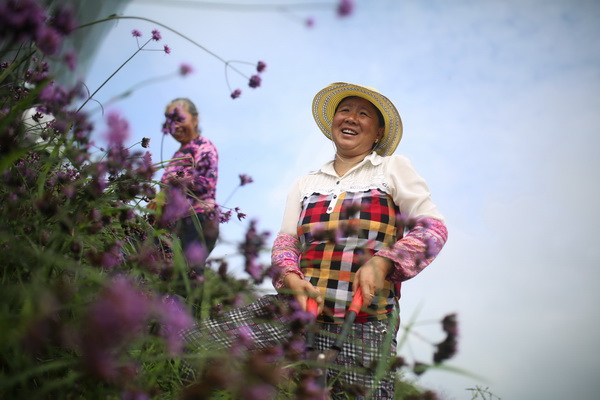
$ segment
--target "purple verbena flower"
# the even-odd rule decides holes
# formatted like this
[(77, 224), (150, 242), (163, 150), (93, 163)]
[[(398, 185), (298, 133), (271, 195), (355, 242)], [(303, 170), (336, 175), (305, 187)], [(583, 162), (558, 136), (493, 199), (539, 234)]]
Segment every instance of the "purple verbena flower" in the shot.
[(227, 211), (219, 213), (219, 221), (220, 223), (224, 223), (229, 222), (230, 219), (232, 215), (232, 211), (231, 210), (227, 210)]
[(61, 44), (62, 40), (60, 34), (54, 29), (50, 27), (44, 26), (38, 31), (35, 40), (35, 42), (38, 48), (44, 53), (48, 55), (52, 55), (56, 53)]
[(105, 269), (112, 269), (120, 265), (123, 261), (122, 244), (123, 243), (117, 242), (101, 255), (101, 266)]
[(338, 4), (337, 11), (338, 16), (343, 17), (344, 17), (348, 16), (352, 14), (354, 8), (354, 4), (352, 0), (340, 0), (340, 3)]
[(76, 56), (74, 52), (72, 51), (67, 51), (64, 56), (64, 60), (66, 64), (70, 71), (74, 71), (76, 69), (77, 63)]
[(239, 357), (244, 355), (254, 344), (254, 339), (252, 336), (252, 331), (250, 327), (246, 326), (242, 326), (237, 329), (236, 336), (229, 350), (230, 354), (234, 357)]
[(314, 18), (313, 17), (309, 17), (305, 20), (305, 24), (308, 28), (312, 28), (314, 26), (315, 22)]
[(193, 241), (188, 247), (185, 252), (185, 256), (189, 263), (194, 265), (202, 263), (206, 259), (207, 255), (207, 251), (205, 247), (198, 241)]
[(163, 48), (164, 48), (164, 52), (167, 54), (170, 54), (171, 52), (171, 50), (169, 46), (165, 44)]
[(64, 36), (68, 35), (76, 29), (77, 23), (75, 17), (75, 13), (72, 7), (63, 5), (58, 5), (50, 22), (53, 27), (55, 28), (58, 33)]
[(183, 340), (179, 334), (182, 330), (190, 328), (193, 325), (194, 321), (183, 305), (174, 297), (168, 295), (159, 300), (156, 305), (157, 316), (160, 324), (159, 335), (165, 338), (169, 354), (172, 355), (180, 354), (183, 349)]
[(134, 37), (141, 37), (142, 35), (142, 33), (137, 29), (133, 29), (132, 32), (131, 32)]
[(271, 399), (275, 397), (276, 391), (274, 386), (267, 383), (263, 383), (249, 386), (245, 386), (242, 390), (240, 394), (241, 398), (245, 400), (258, 400)]
[(170, 187), (167, 192), (167, 196), (168, 200), (162, 211), (160, 221), (163, 226), (165, 226), (183, 217), (189, 213), (190, 205), (184, 194), (182, 189), (178, 187)]
[(36, 39), (38, 32), (44, 28), (47, 15), (42, 7), (35, 0), (8, 0), (0, 3), (0, 37), (7, 38), (18, 41), (29, 39)]
[(184, 63), (183, 62), (180, 66), (179, 71), (180, 75), (185, 76), (186, 76), (194, 71), (191, 65)]
[(86, 315), (83, 328), (82, 347), (84, 362), (88, 370), (93, 374), (105, 380), (111, 380), (117, 376), (116, 363), (117, 352), (126, 344), (142, 333), (149, 316), (151, 305), (147, 298), (124, 276), (118, 275), (109, 282), (100, 293), (98, 297), (91, 305)]
[(235, 212), (236, 210), (236, 215), (239, 221), (242, 221), (245, 217), (246, 219), (247, 214), (239, 211), (239, 208), (236, 207)]
[(107, 117), (108, 131), (106, 134), (106, 138), (109, 143), (109, 147), (121, 147), (126, 140), (129, 136), (129, 126), (128, 121), (121, 117), (117, 111), (113, 111), (108, 113)]
[(232, 99), (236, 99), (236, 98), (240, 97), (240, 96), (242, 92), (240, 89), (236, 89), (230, 94), (232, 95), (230, 95)]
[(266, 68), (267, 64), (265, 62), (261, 61), (259, 61), (257, 65), (257, 72), (262, 73)]
[(152, 40), (156, 41), (160, 41), (161, 39), (161, 35), (159, 31), (155, 29), (153, 30), (152, 31)]
[(253, 178), (246, 174), (241, 174), (239, 175), (240, 181), (240, 186), (244, 186), (245, 185), (253, 182)]
[(262, 79), (259, 75), (252, 75), (249, 81), (249, 85), (251, 88), (255, 88), (260, 87)]

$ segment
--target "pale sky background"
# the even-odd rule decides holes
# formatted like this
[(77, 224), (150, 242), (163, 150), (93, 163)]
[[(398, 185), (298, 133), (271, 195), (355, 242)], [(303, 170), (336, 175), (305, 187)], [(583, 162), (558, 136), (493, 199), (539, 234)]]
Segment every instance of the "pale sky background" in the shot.
[[(351, 17), (337, 18), (332, 0), (329, 8), (298, 8), (290, 12), (257, 12), (181, 6), (175, 1), (133, 0), (122, 13), (153, 19), (183, 33), (225, 59), (268, 63), (261, 88), (250, 89), (245, 79), (229, 71), (232, 88), (242, 88), (242, 97), (232, 101), (224, 77), (224, 64), (197, 47), (152, 22), (129, 20), (111, 23), (86, 78), (90, 90), (94, 90), (137, 49), (130, 30), (139, 29), (147, 39), (152, 29), (159, 29), (164, 39), (153, 48), (168, 44), (173, 53), (141, 52), (98, 93), (97, 100), (103, 102), (148, 78), (176, 72), (182, 61), (193, 66), (194, 74), (145, 87), (107, 109), (119, 110), (131, 124), (131, 143), (150, 136), (154, 161), (159, 161), (164, 105), (174, 97), (190, 97), (200, 109), (203, 134), (214, 142), (220, 153), (219, 202), (223, 203), (238, 184), (240, 172), (252, 176), (255, 182), (238, 190), (226, 206), (241, 207), (249, 219), (222, 226), (222, 240), (213, 255), (230, 254), (236, 250), (227, 244), (240, 241), (250, 219), (257, 219), (259, 229), (272, 232), (271, 241), (280, 227), (286, 193), (295, 178), (319, 167), (333, 156), (333, 146), (319, 131), (311, 116), (311, 101), (316, 92), (333, 81), (348, 81), (374, 87), (393, 100), (404, 120), (404, 136), (396, 153), (408, 156), (429, 185), (435, 203), (447, 219), (450, 240), (436, 261), (417, 277), (403, 285), (401, 315), (405, 322), (418, 312), (417, 320), (438, 320), (450, 312), (458, 312), (461, 333), (459, 354), (448, 364), (483, 377), (485, 381), (448, 371), (429, 371), (417, 380), (418, 384), (435, 390), (446, 400), (469, 400), (468, 387), (487, 387), (503, 400), (597, 400), (600, 392), (600, 293), (599, 199), (600, 141), (600, 0), (359, 0)], [(399, 352), (410, 360), (430, 361), (432, 350), (415, 336)], [(420, 326), (417, 331), (435, 341), (442, 339), (438, 324)], [(162, 156), (166, 161), (178, 147), (173, 139), (166, 137)], [(254, 74), (253, 65), (235, 64), (249, 76)], [(316, 20), (313, 29), (302, 24), (309, 16)], [(102, 125), (98, 124), (96, 141), (101, 142)]]

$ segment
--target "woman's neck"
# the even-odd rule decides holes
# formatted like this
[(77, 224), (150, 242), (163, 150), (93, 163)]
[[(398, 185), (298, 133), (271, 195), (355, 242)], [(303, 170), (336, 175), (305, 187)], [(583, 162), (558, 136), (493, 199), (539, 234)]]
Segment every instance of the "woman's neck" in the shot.
[(339, 176), (342, 176), (355, 166), (361, 162), (370, 153), (357, 155), (357, 156), (346, 157), (342, 156), (337, 152), (336, 152), (333, 164), (334, 169)]

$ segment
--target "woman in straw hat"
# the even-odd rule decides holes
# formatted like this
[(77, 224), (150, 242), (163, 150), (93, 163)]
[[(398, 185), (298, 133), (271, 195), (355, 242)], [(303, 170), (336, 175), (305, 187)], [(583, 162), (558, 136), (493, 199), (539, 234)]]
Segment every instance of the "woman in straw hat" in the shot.
[[(346, 83), (334, 83), (319, 91), (313, 101), (313, 116), (321, 132), (334, 143), (335, 157), (318, 170), (297, 180), (289, 193), (282, 227), (274, 243), (272, 257), (273, 263), (281, 271), (273, 285), (279, 290), (286, 288), (293, 292), (301, 305), (305, 305), (308, 296), (315, 297), (323, 311), (318, 319), (324, 338), (335, 336), (354, 292), (361, 287), (366, 308), (358, 315), (353, 334), (338, 359), (339, 363), (368, 366), (363, 353), (370, 353), (376, 360), (385, 335), (379, 333), (386, 331), (395, 317), (402, 282), (415, 276), (432, 262), (446, 242), (447, 232), (443, 218), (431, 200), (426, 183), (415, 171), (406, 157), (393, 154), (402, 136), (402, 123), (398, 111), (389, 99), (372, 88)], [(383, 381), (374, 398), (392, 398), (392, 381)], [(349, 376), (368, 387), (371, 377), (367, 372), (362, 376)]]
[[(369, 392), (369, 398), (394, 399), (394, 378), (390, 371), (381, 379), (374, 374), (379, 360), (395, 356), (396, 332), (398, 325), (398, 304), (401, 283), (415, 276), (433, 261), (447, 240), (447, 232), (443, 218), (431, 200), (426, 183), (415, 171), (406, 157), (393, 154), (402, 136), (402, 122), (398, 112), (390, 100), (372, 88), (346, 83), (334, 83), (319, 91), (313, 101), (312, 113), (319, 128), (334, 144), (335, 156), (318, 170), (298, 179), (289, 192), (281, 228), (273, 244), (272, 263), (277, 272), (273, 284), (282, 295), (262, 298), (249, 306), (232, 311), (226, 318), (229, 324), (248, 327), (255, 344), (286, 340), (285, 328), (246, 323), (254, 319), (276, 298), (290, 292), (305, 311), (308, 297), (317, 300), (319, 330), (315, 337), (315, 349), (323, 351), (329, 348), (340, 333), (343, 320), (354, 293), (360, 288), (363, 294), (364, 304), (342, 349), (335, 362), (338, 368), (330, 368), (328, 372), (332, 398), (345, 398), (350, 391), (361, 400)], [(205, 330), (222, 331), (218, 325), (203, 321)], [(186, 336), (193, 341), (201, 337), (199, 329), (194, 329)], [(383, 353), (387, 337), (391, 346)]]

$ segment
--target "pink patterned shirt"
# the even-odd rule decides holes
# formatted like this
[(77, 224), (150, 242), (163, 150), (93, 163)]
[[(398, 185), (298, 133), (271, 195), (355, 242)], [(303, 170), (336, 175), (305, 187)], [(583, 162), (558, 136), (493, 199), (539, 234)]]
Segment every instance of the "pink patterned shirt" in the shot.
[(203, 212), (214, 208), (216, 196), (216, 188), (218, 177), (218, 153), (216, 148), (210, 140), (200, 135), (199, 137), (181, 146), (175, 153), (166, 168), (161, 179), (161, 183), (167, 185), (181, 185), (185, 187), (187, 196), (195, 212)]

